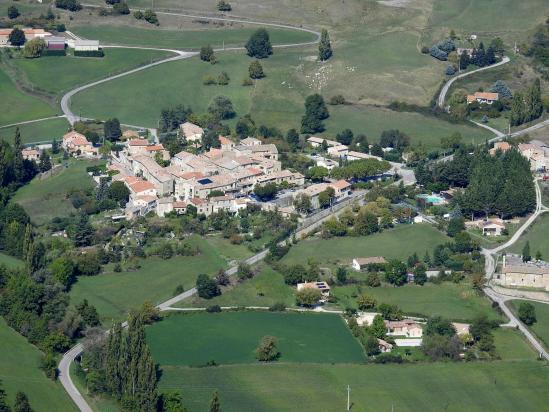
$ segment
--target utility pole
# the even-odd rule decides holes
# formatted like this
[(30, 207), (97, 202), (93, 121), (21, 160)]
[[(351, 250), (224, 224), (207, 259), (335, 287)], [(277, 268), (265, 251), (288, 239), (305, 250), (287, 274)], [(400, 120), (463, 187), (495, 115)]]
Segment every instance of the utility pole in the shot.
[(350, 411), (350, 387), (348, 384), (347, 389), (347, 411)]

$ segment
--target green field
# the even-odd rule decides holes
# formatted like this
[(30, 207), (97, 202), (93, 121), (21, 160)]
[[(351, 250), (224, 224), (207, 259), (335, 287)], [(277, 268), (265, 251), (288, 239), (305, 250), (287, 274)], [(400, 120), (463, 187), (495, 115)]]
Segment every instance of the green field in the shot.
[(39, 142), (50, 143), (55, 138), (58, 142), (61, 141), (63, 135), (67, 132), (69, 125), (65, 118), (58, 118), (32, 123), (0, 129), (0, 138), (12, 142), (14, 138), (16, 128), (19, 127), (22, 141), (25, 144), (37, 143)]
[(13, 402), (17, 391), (22, 391), (26, 393), (34, 411), (38, 412), (65, 411), (78, 411), (59, 382), (55, 382), (47, 378), (39, 368), (42, 353), (35, 347), (29, 344), (26, 339), (7, 326), (3, 318), (0, 318), (0, 377), (3, 389), (7, 392), (9, 403)]
[(365, 287), (349, 286), (336, 287), (332, 288), (332, 294), (338, 298), (338, 304), (342, 307), (356, 307), (356, 297), (362, 293), (372, 296), (380, 303), (396, 304), (407, 314), (427, 317), (437, 315), (457, 321), (463, 321), (470, 320), (480, 314), (485, 314), (492, 319), (502, 320), (501, 316), (491, 308), (489, 300), (479, 296), (472, 288), (470, 284), (464, 283), (456, 284), (449, 282), (444, 282), (439, 285), (428, 283), (423, 286), (409, 285), (398, 287), (385, 286), (374, 288)]
[(0, 100), (0, 126), (28, 120), (32, 120), (40, 118), (53, 116), (57, 114), (56, 111), (45, 102), (36, 97), (26, 94), (19, 90), (4, 71), (0, 69)]
[(13, 60), (20, 73), (38, 90), (57, 95), (72, 88), (122, 72), (172, 55), (171, 53), (153, 50), (123, 49), (105, 49), (105, 58), (88, 58), (69, 56), (54, 56), (31, 59), (19, 58)]
[(528, 230), (523, 234), (517, 242), (508, 249), (508, 251), (519, 254), (521, 254), (524, 246), (527, 241), (529, 241), (532, 256), (535, 256), (536, 252), (540, 251), (544, 260), (549, 260), (549, 239), (547, 236), (549, 229), (549, 214), (540, 215)]
[(277, 303), (284, 303), (287, 307), (295, 305), (294, 289), (284, 283), (283, 275), (275, 271), (269, 266), (264, 266), (253, 279), (237, 284), (231, 290), (224, 291), (222, 295), (208, 300), (200, 298), (196, 295), (188, 299), (182, 301), (175, 305), (179, 307), (206, 307), (216, 304), (222, 306), (258, 306), (267, 307)]
[(24, 267), (25, 263), (19, 259), (16, 258), (12, 256), (2, 253), (0, 253), (0, 265), (4, 265), (9, 268), (14, 268), (12, 269)]
[[(534, 333), (544, 344), (549, 349), (549, 304), (547, 304), (536, 302), (529, 302), (535, 307), (537, 322), (533, 325), (529, 327)], [(520, 300), (514, 300), (509, 302), (509, 307), (514, 311), (512, 312), (518, 313), (518, 309), (521, 302)]]
[(154, 360), (164, 367), (189, 365), (194, 366), (205, 365), (209, 360), (214, 360), (219, 364), (256, 363), (255, 351), (262, 337), (268, 335), (278, 338), (278, 348), (281, 354), (279, 362), (322, 363), (360, 363), (365, 360), (362, 348), (339, 315), (303, 313), (244, 312), (226, 312), (217, 314), (199, 313), (172, 315), (147, 328), (147, 338)]
[(191, 410), (206, 410), (213, 391), (219, 390), (222, 407), (225, 412), (253, 411), (258, 412), (283, 411), (341, 411), (345, 410), (347, 395), (346, 387), (350, 384), (353, 411), (490, 411), (538, 411), (545, 410), (549, 401), (549, 393), (546, 389), (549, 372), (546, 364), (535, 360), (458, 363), (433, 363), (401, 365), (328, 365), (305, 364), (251, 365), (229, 365), (210, 368), (162, 367), (161, 389), (181, 391), (187, 407)]
[[(171, 30), (150, 28), (146, 29), (136, 27), (105, 25), (86, 25), (71, 27), (71, 30), (81, 37), (100, 40), (103, 44), (109, 44), (181, 49), (198, 49), (202, 46), (209, 44), (215, 48), (221, 48), (224, 41), (225, 47), (232, 47), (243, 46), (257, 27), (239, 28), (210, 28), (206, 30)], [(316, 36), (310, 33), (287, 29), (269, 28), (269, 34), (273, 45), (279, 44), (300, 43), (314, 41)]]
[(18, 190), (14, 196), (13, 200), (21, 205), (29, 215), (34, 223), (40, 225), (49, 222), (52, 218), (66, 216), (76, 211), (66, 196), (69, 191), (74, 190), (83, 190), (93, 187), (93, 181), (90, 176), (86, 173), (86, 168), (96, 162), (92, 161), (71, 159), (68, 164), (68, 167), (64, 167), (60, 172), (42, 180), (36, 178), (27, 185)]
[(189, 238), (190, 243), (200, 248), (201, 252), (198, 256), (179, 256), (166, 260), (155, 257), (149, 257), (140, 262), (141, 266), (138, 270), (119, 273), (109, 272), (94, 277), (80, 277), (77, 282), (72, 288), (70, 294), (72, 304), (77, 304), (85, 298), (96, 307), (102, 320), (121, 319), (125, 318), (130, 310), (138, 308), (143, 302), (148, 301), (157, 304), (173, 296), (173, 292), (180, 283), (187, 290), (195, 286), (195, 281), (198, 274), (204, 273), (215, 276), (219, 269), (227, 267), (227, 261), (221, 257), (223, 250), (214, 248), (206, 239), (196, 236)]
[(303, 263), (304, 259), (311, 258), (322, 264), (329, 264), (333, 265), (342, 264), (351, 264), (353, 257), (383, 256), (387, 259), (400, 259), (404, 260), (415, 252), (420, 256), (424, 255), (427, 250), (430, 254), (435, 246), (450, 240), (433, 226), (426, 224), (415, 224), (413, 225), (399, 225), (394, 228), (373, 235), (361, 237), (346, 237), (326, 239), (307, 239), (292, 247), (289, 252), (283, 259), (283, 263), (290, 264)]

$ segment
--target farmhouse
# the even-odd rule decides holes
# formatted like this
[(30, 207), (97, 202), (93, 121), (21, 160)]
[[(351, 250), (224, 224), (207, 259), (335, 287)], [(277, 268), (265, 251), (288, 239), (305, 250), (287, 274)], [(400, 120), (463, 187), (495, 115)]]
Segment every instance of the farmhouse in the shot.
[(35, 162), (39, 161), (40, 155), (41, 155), (41, 151), (33, 148), (26, 148), (21, 151), (22, 156), (24, 160), (35, 161)]
[(93, 147), (92, 143), (88, 141), (85, 136), (75, 131), (72, 131), (67, 133), (63, 136), (63, 140), (61, 145), (64, 150), (73, 155), (78, 156), (92, 157), (98, 154), (97, 148)]
[(405, 336), (409, 338), (421, 338), (423, 333), (423, 329), (421, 325), (415, 321), (410, 319), (406, 319), (399, 321), (385, 321), (385, 324), (388, 331), (386, 335), (393, 336)]
[(180, 132), (182, 137), (186, 140), (192, 142), (201, 142), (204, 132), (204, 130), (199, 126), (189, 122), (186, 122), (180, 125)]
[(544, 142), (536, 141), (532, 141), (527, 144), (519, 144), (518, 149), (521, 154), (529, 160), (531, 168), (531, 170), (536, 171), (540, 170), (543, 171), (549, 169), (549, 148)]
[(328, 147), (340, 146), (339, 145), (341, 144), (339, 142), (322, 138), (312, 136), (307, 139), (307, 142), (314, 148), (321, 147), (323, 142), (325, 141)]
[(482, 104), (487, 104), (491, 105), (492, 104), (499, 99), (499, 94), (497, 93), (483, 92), (476, 92), (472, 95), (468, 95), (467, 98), (467, 103), (469, 104), (475, 102), (475, 101)]
[(336, 145), (338, 146), (333, 146), (328, 148), (327, 150), (328, 154), (334, 157), (342, 157), (348, 153), (348, 147), (344, 145)]
[(307, 282), (303, 283), (298, 283), (297, 286), (297, 290), (300, 291), (304, 289), (318, 289), (324, 297), (328, 297), (330, 293), (330, 286), (325, 282)]
[(511, 287), (520, 287), (539, 288), (549, 292), (549, 263), (543, 261), (535, 260), (527, 262), (523, 262), (521, 256), (510, 254), (503, 255), (502, 272), (498, 277), (498, 283), (504, 286)]
[(491, 218), (487, 219), (473, 221), (469, 221), (465, 223), (466, 227), (471, 228), (476, 228), (482, 231), (483, 236), (501, 236), (503, 232), (506, 228), (506, 226), (503, 220), (498, 218)]
[(371, 267), (376, 266), (383, 265), (387, 263), (386, 259), (382, 256), (376, 256), (374, 257), (358, 258), (354, 258), (352, 262), (352, 266), (354, 270), (359, 271), (366, 269), (370, 269)]

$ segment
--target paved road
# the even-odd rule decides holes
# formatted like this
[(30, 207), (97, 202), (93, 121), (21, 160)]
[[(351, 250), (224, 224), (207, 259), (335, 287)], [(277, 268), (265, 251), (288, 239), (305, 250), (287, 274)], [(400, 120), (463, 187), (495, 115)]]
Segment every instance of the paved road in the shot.
[(56, 119), (64, 118), (67, 116), (63, 115), (59, 115), (57, 116), (53, 116), (42, 118), (14, 123), (0, 126), (0, 129), (5, 128), (22, 125), (35, 123), (38, 122)]
[(518, 327), (527, 339), (543, 358), (549, 361), (549, 353), (537, 339), (515, 315), (506, 305), (506, 301), (515, 298), (499, 292), (495, 289), (491, 285), (496, 266), (494, 255), (514, 244), (520, 237), (532, 224), (540, 214), (549, 211), (542, 203), (541, 192), (536, 180), (535, 184), (536, 194), (536, 210), (508, 241), (498, 247), (491, 249), (482, 249), (482, 253), (485, 258), (485, 270), (488, 281), (487, 286), (483, 289), (485, 293), (492, 301), (497, 302), (504, 313), (509, 318), (509, 322), (502, 326)]
[(437, 104), (442, 110), (445, 106), (446, 95), (449, 89), (453, 83), (457, 80), (479, 72), (493, 68), (507, 63), (511, 60), (505, 55), (501, 61), (492, 65), (483, 67), (472, 71), (463, 73), (451, 78), (443, 87), (440, 92), (439, 96), (437, 100)]

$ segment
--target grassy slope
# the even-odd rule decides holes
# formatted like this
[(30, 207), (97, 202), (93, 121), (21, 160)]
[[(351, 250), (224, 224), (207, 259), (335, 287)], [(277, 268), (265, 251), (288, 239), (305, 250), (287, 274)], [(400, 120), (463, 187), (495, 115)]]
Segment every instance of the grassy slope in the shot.
[(383, 256), (388, 259), (396, 258), (405, 259), (415, 252), (422, 257), (427, 249), (431, 253), (433, 248), (437, 245), (448, 241), (447, 237), (430, 225), (426, 224), (415, 224), (413, 225), (400, 225), (394, 228), (374, 235), (362, 237), (350, 237), (334, 238), (326, 240), (322, 239), (312, 239), (303, 241), (292, 247), (287, 255), (283, 258), (283, 262), (288, 264), (303, 263), (304, 257), (312, 258), (322, 264), (350, 264), (354, 257)]
[(37, 348), (29, 344), (26, 339), (7, 326), (3, 318), (0, 318), (0, 376), (3, 388), (7, 393), (10, 404), (14, 399), (17, 391), (24, 391), (27, 395), (34, 411), (39, 412), (64, 411), (75, 411), (77, 410), (59, 382), (54, 382), (47, 378), (39, 368), (40, 361), (42, 354)]
[(354, 286), (334, 287), (333, 293), (338, 299), (342, 307), (356, 307), (356, 297), (362, 293), (375, 297), (378, 303), (396, 304), (406, 313), (425, 316), (439, 315), (454, 320), (470, 320), (479, 314), (485, 314), (491, 318), (500, 320), (501, 318), (491, 307), (490, 302), (486, 299), (479, 296), (473, 291), (470, 285), (465, 283), (459, 284), (445, 282), (439, 285), (428, 283), (423, 286), (408, 285), (401, 287), (395, 287), (387, 286), (375, 288), (362, 287), (361, 292)]
[(52, 116), (56, 114), (56, 111), (46, 103), (39, 99), (23, 93), (19, 91), (9, 77), (0, 69), (0, 125), (10, 124), (23, 121)]
[(203, 365), (213, 359), (219, 364), (256, 363), (255, 349), (263, 336), (269, 335), (277, 338), (281, 362), (328, 363), (361, 363), (364, 359), (363, 351), (359, 343), (352, 335), (340, 315), (285, 313), (259, 312), (228, 312), (219, 314), (198, 313), (170, 316), (148, 328), (147, 337), (155, 361), (163, 365), (179, 366), (184, 365)]
[(57, 56), (44, 57), (37, 59), (16, 59), (15, 63), (28, 79), (37, 88), (52, 94), (59, 94), (74, 87), (115, 74), (170, 56), (172, 54), (166, 52), (151, 50), (123, 49), (105, 49), (105, 58), (81, 58), (70, 56), (61, 57)]
[(74, 189), (83, 190), (92, 186), (93, 181), (86, 172), (86, 167), (95, 163), (91, 161), (79, 160), (70, 160), (69, 167), (64, 169), (58, 174), (43, 180), (35, 179), (25, 186), (18, 190), (14, 197), (14, 201), (23, 206), (35, 224), (42, 224), (47, 222), (54, 217), (62, 217), (76, 211), (68, 199), (66, 199), (66, 193)]
[(9, 268), (20, 268), (24, 266), (24, 262), (12, 256), (2, 253), (0, 253), (0, 265), (4, 265)]
[(93, 277), (80, 277), (77, 282), (72, 288), (70, 294), (72, 304), (77, 304), (85, 298), (96, 307), (103, 320), (118, 319), (124, 318), (131, 309), (138, 308), (143, 302), (148, 301), (157, 304), (173, 296), (173, 292), (177, 285), (181, 284), (187, 290), (193, 287), (198, 274), (203, 273), (214, 275), (218, 270), (227, 266), (227, 262), (220, 256), (221, 251), (213, 247), (202, 238), (195, 236), (188, 240), (200, 248), (201, 254), (197, 256), (185, 257), (178, 256), (168, 260), (152, 257), (142, 260), (140, 269), (132, 272), (115, 273), (109, 272)]
[(549, 228), (549, 215), (544, 214), (537, 218), (536, 222), (523, 234), (517, 242), (508, 249), (511, 252), (520, 254), (526, 242), (529, 241), (532, 257), (539, 250), (545, 260), (549, 260), (549, 240), (547, 236)]
[(192, 410), (205, 410), (213, 390), (218, 389), (224, 411), (228, 412), (248, 410), (259, 412), (293, 410), (299, 405), (299, 411), (342, 411), (346, 404), (346, 385), (351, 384), (351, 399), (354, 411), (387, 411), (392, 409), (400, 411), (465, 411), (488, 411), (544, 410), (549, 400), (549, 393), (546, 388), (549, 371), (545, 364), (532, 360), (481, 363), (444, 363), (409, 365), (313, 365), (297, 364), (220, 366), (215, 368), (163, 367), (160, 389), (182, 390), (186, 405)]
[[(226, 47), (243, 46), (257, 27), (229, 29), (223, 28), (216, 28), (205, 30), (170, 30), (149, 28), (145, 29), (134, 27), (120, 27), (103, 25), (95, 26), (86, 25), (70, 27), (76, 34), (85, 38), (97, 39), (104, 43), (137, 46), (149, 46), (182, 49), (198, 49), (202, 46), (208, 44), (215, 48), (221, 48), (224, 40)], [(315, 36), (309, 33), (286, 29), (269, 28), (270, 37), (273, 45), (306, 42), (315, 40)]]
[[(529, 327), (543, 342), (546, 347), (549, 347), (549, 304), (547, 304), (536, 302), (529, 302), (535, 307), (537, 322), (533, 325)], [(518, 313), (519, 304), (523, 301), (519, 300), (512, 300), (509, 305), (512, 310), (516, 313)]]
[(239, 284), (227, 291), (224, 291), (222, 295), (208, 300), (200, 298), (196, 296), (182, 301), (175, 306), (184, 307), (205, 307), (216, 304), (222, 306), (270, 306), (275, 303), (283, 303), (287, 306), (292, 306), (295, 304), (294, 291), (291, 287), (285, 284), (282, 275), (274, 270), (269, 266), (264, 266), (256, 276), (252, 279)]
[[(50, 142), (55, 138), (58, 142), (61, 141), (63, 135), (67, 132), (69, 125), (67, 121), (63, 118), (53, 119), (40, 122), (32, 123), (18, 126), (21, 134), (22, 142), (26, 144), (41, 142)], [(0, 129), (0, 138), (13, 142), (16, 126)]]

